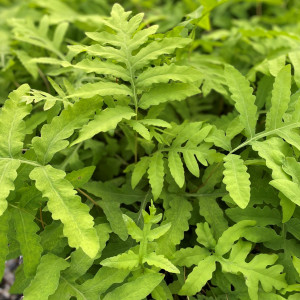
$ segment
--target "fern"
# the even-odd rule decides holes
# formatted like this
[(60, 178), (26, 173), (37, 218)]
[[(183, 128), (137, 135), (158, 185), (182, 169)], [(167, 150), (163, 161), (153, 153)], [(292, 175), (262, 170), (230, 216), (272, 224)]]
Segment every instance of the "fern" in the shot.
[(21, 163), (13, 158), (20, 156), (23, 147), (24, 131), (24, 125), (23, 118), (30, 113), (30, 107), (20, 101), (22, 96), (29, 91), (28, 85), (23, 85), (17, 90), (11, 93), (8, 100), (2, 108), (1, 113), (1, 127), (0, 142), (1, 140), (0, 153), (1, 158), (0, 165), (1, 173), (0, 182), (0, 186), (2, 190), (0, 198), (0, 214), (3, 214), (7, 207), (6, 199), (11, 191), (15, 188), (13, 183), (17, 176), (17, 170)]
[[(129, 1), (112, 4), (106, 1), (13, 1), (0, 2), (0, 111), (0, 272), (7, 288), (7, 261), (13, 258), (17, 265), (9, 293), (23, 295), (25, 299), (78, 300), (142, 299), (168, 300), (184, 297), (204, 299), (298, 299), (300, 282), (299, 217), (300, 193), (299, 84), (299, 4), (294, 1), (283, 7), (278, 0), (237, 2), (206, 0), (199, 5), (194, 1), (140, 2)], [(123, 4), (132, 11), (124, 11)]]
[[(54, 293), (58, 285), (59, 276), (60, 272), (68, 267), (68, 263), (63, 259), (56, 256), (52, 254), (48, 254), (43, 256), (39, 265), (36, 275), (28, 287), (24, 291), (24, 296), (30, 299), (36, 299), (37, 297), (40, 299), (48, 299), (49, 296)], [(47, 277), (50, 284), (41, 292), (40, 285)]]
[(238, 155), (230, 154), (224, 158), (225, 163), (224, 164), (225, 169), (224, 172), (224, 179), (223, 181), (226, 185), (227, 190), (228, 190), (231, 197), (241, 208), (245, 208), (248, 204), (250, 200), (250, 187), (249, 174), (247, 173), (247, 169), (242, 160)]
[[(210, 237), (205, 239), (201, 238), (205, 226), (200, 230), (197, 233), (199, 241), (204, 245), (209, 245), (215, 250), (215, 254), (207, 253), (205, 257), (201, 256), (200, 260), (197, 265), (189, 275), (180, 292), (183, 295), (191, 295), (197, 293), (212, 277), (213, 273), (216, 269), (216, 262), (220, 263), (224, 272), (229, 272), (234, 274), (241, 273), (245, 276), (247, 286), (250, 299), (258, 299), (258, 285), (261, 280), (263, 288), (266, 292), (271, 292), (273, 287), (279, 290), (285, 287), (286, 283), (284, 279), (284, 274), (281, 274), (283, 268), (279, 265), (275, 265), (269, 268), (265, 268), (269, 265), (273, 265), (277, 259), (276, 255), (272, 256), (261, 254), (256, 257), (249, 263), (244, 262), (251, 248), (251, 243), (239, 240), (243, 234), (243, 230), (249, 226), (252, 226), (256, 223), (252, 221), (241, 221), (225, 231), (216, 244), (209, 244), (212, 237), (208, 227), (206, 227), (206, 231)], [(231, 249), (230, 257), (228, 259), (221, 257), (226, 253)], [(235, 244), (234, 244), (237, 240), (239, 241)]]
[[(38, 161), (44, 164), (50, 162), (53, 157), (55, 153), (67, 147), (69, 143), (66, 139), (70, 137), (73, 134), (74, 130), (79, 128), (88, 121), (88, 119), (92, 117), (94, 113), (97, 109), (98, 105), (97, 101), (90, 101), (88, 106), (84, 101), (80, 101), (62, 111), (60, 116), (55, 117), (49, 125), (48, 124), (44, 125), (41, 131), (41, 137), (35, 137), (32, 142), (33, 146), (37, 156)], [(78, 118), (78, 114), (80, 114), (81, 118)]]
[(88, 207), (81, 203), (80, 197), (76, 196), (70, 183), (64, 179), (65, 173), (50, 166), (44, 168), (40, 167), (35, 168), (30, 174), (30, 178), (36, 182), (36, 186), (43, 194), (43, 195), (49, 199), (48, 204), (48, 208), (52, 213), (53, 219), (60, 219), (64, 225), (64, 234), (68, 237), (70, 246), (77, 248), (81, 247), (89, 256), (93, 257), (97, 254), (99, 247), (98, 238), (96, 232), (93, 228), (93, 222), (92, 218), (88, 213)]
[[(131, 103), (135, 108), (136, 118), (139, 107), (146, 109), (153, 105), (157, 105), (170, 100), (182, 100), (189, 96), (199, 93), (199, 89), (192, 83), (199, 80), (199, 73), (195, 70), (189, 70), (189, 76), (186, 75), (187, 69), (182, 66), (177, 66), (173, 64), (162, 66), (157, 71), (148, 66), (150, 63), (163, 55), (171, 54), (178, 48), (182, 48), (189, 44), (191, 40), (187, 38), (165, 38), (161, 40), (151, 41), (150, 36), (156, 33), (157, 26), (152, 26), (147, 29), (139, 30), (139, 26), (143, 18), (143, 14), (139, 14), (128, 20), (130, 13), (126, 12), (119, 4), (115, 4), (112, 9), (111, 17), (102, 21), (110, 30), (99, 32), (94, 32), (86, 33), (88, 37), (98, 43), (90, 46), (74, 46), (71, 50), (78, 52), (86, 51), (89, 55), (100, 57), (96, 60), (92, 60), (87, 58), (75, 65), (73, 67), (100, 74), (110, 75), (117, 79), (121, 78), (125, 83), (108, 82), (102, 81), (95, 83), (85, 85), (78, 89), (72, 96), (79, 96), (87, 98), (96, 95), (128, 95), (132, 98)], [(82, 138), (78, 141), (90, 138), (99, 132), (110, 130), (99, 127), (101, 120), (101, 116), (88, 126), (82, 129), (80, 135)], [(124, 117), (129, 120), (134, 114), (128, 111), (124, 112)], [(117, 114), (121, 113), (117, 110), (126, 109), (121, 107), (115, 107)], [(123, 119), (119, 118), (113, 128)], [(177, 81), (173, 83), (169, 83), (170, 80)], [(94, 131), (89, 131), (92, 126)], [(104, 115), (109, 113), (104, 111)]]

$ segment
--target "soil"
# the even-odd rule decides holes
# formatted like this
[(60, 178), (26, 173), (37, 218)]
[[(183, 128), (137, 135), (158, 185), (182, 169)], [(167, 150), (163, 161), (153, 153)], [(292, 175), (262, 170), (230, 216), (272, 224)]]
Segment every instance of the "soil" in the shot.
[(23, 298), (21, 295), (10, 295), (9, 290), (14, 281), (14, 272), (18, 266), (19, 264), (19, 259), (14, 259), (6, 262), (6, 266), (4, 276), (2, 281), (0, 285), (0, 300), (19, 300)]

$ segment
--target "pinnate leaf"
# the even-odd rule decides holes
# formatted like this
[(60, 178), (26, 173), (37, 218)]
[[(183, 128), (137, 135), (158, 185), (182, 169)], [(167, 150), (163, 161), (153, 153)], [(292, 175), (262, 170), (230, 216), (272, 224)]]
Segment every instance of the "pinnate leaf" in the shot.
[(260, 254), (256, 255), (249, 263), (245, 262), (247, 256), (251, 249), (251, 243), (242, 241), (240, 241), (235, 245), (233, 246), (231, 254), (228, 260), (223, 260), (221, 261), (223, 272), (230, 272), (236, 274), (242, 273), (246, 279), (246, 284), (248, 288), (249, 295), (251, 300), (259, 300), (258, 291), (258, 286), (260, 282), (264, 291), (268, 293), (272, 291), (273, 287), (278, 290), (286, 287), (287, 285), (284, 278), (286, 275), (282, 274), (283, 268), (281, 265), (275, 265), (267, 268), (267, 266), (273, 265), (277, 259), (277, 255), (273, 254)]

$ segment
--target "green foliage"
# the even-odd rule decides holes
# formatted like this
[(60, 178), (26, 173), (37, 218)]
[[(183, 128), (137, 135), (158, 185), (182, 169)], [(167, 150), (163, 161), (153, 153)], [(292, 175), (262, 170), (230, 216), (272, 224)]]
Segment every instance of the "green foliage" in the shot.
[(219, 299), (247, 300), (270, 299), (298, 299), (300, 294), (300, 137), (300, 110), (299, 3), (293, 0), (237, 1), (222, 0), (172, 1), (121, 1), (117, 4), (110, 0), (72, 1), (17, 0), (0, 2), (0, 108), (0, 275), (4, 277), (5, 261), (22, 256), (22, 262), (14, 274), (16, 278), (10, 293), (23, 295), (25, 299), (74, 300), (126, 300)]

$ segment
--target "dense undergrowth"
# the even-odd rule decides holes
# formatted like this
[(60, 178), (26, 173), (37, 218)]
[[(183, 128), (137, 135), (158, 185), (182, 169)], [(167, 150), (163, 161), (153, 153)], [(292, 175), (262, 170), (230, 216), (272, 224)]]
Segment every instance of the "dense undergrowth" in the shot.
[(2, 277), (6, 260), (22, 256), (23, 262), (16, 271), (16, 279), (10, 294), (23, 294), (25, 300), (96, 300), (245, 299), (255, 300), (300, 299), (300, 103), (300, 4), (297, 0), (233, 1), (224, 0), (144, 1), (122, 1), (118, 4), (107, 0), (52, 0), (0, 1), (0, 106), (0, 272)]

